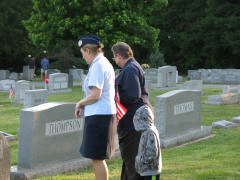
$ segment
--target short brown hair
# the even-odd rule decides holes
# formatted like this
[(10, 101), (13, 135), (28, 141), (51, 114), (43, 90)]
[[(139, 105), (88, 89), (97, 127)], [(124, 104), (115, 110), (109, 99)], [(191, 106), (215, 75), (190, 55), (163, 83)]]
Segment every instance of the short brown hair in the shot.
[(132, 49), (131, 48), (127, 43), (123, 42), (118, 42), (112, 46), (111, 51), (113, 52), (114, 56), (117, 54), (121, 55), (124, 59), (127, 59), (134, 56), (133, 53)]

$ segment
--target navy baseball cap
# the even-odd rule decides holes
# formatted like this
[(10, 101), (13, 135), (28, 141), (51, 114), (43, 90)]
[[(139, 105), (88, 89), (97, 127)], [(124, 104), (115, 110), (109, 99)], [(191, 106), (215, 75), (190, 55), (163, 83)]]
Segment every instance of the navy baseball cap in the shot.
[(100, 45), (100, 38), (98, 36), (94, 35), (83, 35), (85, 36), (81, 36), (78, 40), (78, 45), (81, 49), (85, 44), (91, 44)]

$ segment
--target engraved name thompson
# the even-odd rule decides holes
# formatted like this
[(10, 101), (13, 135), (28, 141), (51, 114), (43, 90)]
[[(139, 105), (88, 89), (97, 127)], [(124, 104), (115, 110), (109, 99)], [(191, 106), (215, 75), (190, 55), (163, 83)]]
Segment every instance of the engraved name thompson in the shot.
[(71, 119), (69, 120), (64, 120), (55, 122), (47, 123), (46, 124), (45, 135), (48, 136), (64, 134), (73, 132), (80, 131), (83, 129), (83, 120), (81, 119)]

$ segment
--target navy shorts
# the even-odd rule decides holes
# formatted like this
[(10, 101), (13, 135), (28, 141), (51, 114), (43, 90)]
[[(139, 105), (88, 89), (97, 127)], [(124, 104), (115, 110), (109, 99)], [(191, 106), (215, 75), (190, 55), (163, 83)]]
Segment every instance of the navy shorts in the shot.
[(117, 135), (117, 123), (116, 114), (112, 115), (97, 115), (89, 116), (85, 117), (85, 122), (83, 136), (83, 140), (80, 148), (80, 152), (84, 157), (92, 159), (97, 159), (101, 160), (110, 158), (114, 155), (116, 147)]

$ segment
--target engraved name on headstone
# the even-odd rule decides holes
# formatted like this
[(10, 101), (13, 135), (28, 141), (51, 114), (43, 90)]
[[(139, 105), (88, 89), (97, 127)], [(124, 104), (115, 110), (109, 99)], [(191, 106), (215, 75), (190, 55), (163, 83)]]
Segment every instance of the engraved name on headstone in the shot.
[(176, 115), (189, 112), (194, 111), (194, 103), (193, 101), (189, 101), (189, 102), (182, 103), (180, 104), (174, 105), (174, 115)]
[(49, 92), (50, 94), (55, 93), (66, 92), (70, 92), (73, 90), (69, 89), (68, 88), (68, 74), (64, 73), (53, 73), (55, 74), (50, 74), (49, 79)]
[(83, 128), (83, 123), (81, 119), (71, 119), (69, 120), (65, 120), (54, 122), (46, 123), (45, 134), (47, 136), (57, 135), (64, 134), (72, 132), (81, 131)]

